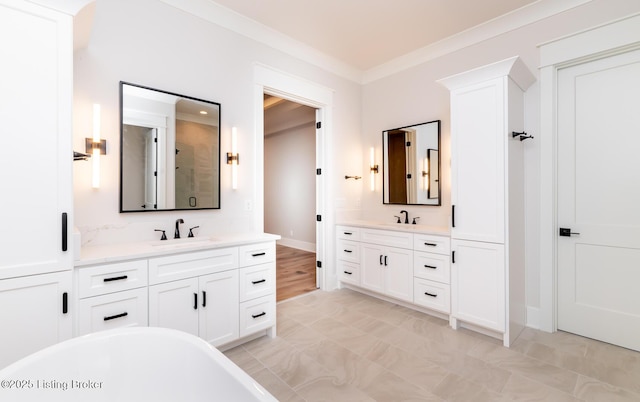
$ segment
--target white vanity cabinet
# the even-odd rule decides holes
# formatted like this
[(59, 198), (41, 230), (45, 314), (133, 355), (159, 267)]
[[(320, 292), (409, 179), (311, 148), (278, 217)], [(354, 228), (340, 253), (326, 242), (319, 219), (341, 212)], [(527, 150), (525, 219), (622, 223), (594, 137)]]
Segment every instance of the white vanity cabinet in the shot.
[(414, 234), (414, 254), (413, 277), (414, 275), (413, 287), (414, 303), (418, 305), (444, 313), (449, 315), (450, 309), (450, 238), (442, 236), (436, 236), (425, 234)]
[(336, 233), (337, 275), (341, 283), (347, 283), (360, 286), (360, 275), (361, 269), (360, 258), (360, 229), (354, 227), (336, 226)]
[(238, 249), (234, 247), (181, 254), (149, 259), (149, 325), (177, 329), (199, 336), (216, 346), (231, 342), (239, 337), (239, 296)]
[[(72, 336), (71, 270), (73, 265), (73, 250), (70, 231), (73, 225), (72, 138), (72, 17), (28, 1), (0, 0), (0, 52), (2, 59), (0, 66), (0, 120), (2, 127), (0, 138), (0, 169), (2, 173), (2, 205), (0, 219), (5, 229), (0, 232), (0, 326), (0, 368), (31, 353)], [(62, 295), (68, 298), (67, 313), (62, 313)]]
[(524, 286), (524, 154), (524, 144), (518, 133), (524, 133), (524, 92), (536, 79), (517, 56), (503, 61), (440, 80), (451, 92), (451, 109), (452, 225), (451, 230), (452, 246), (451, 275), (452, 311), (451, 324), (455, 329), (462, 323), (495, 331), (506, 347), (516, 338), (524, 326), (525, 313)]
[(240, 308), (239, 312), (240, 318), (239, 335), (243, 337), (262, 330), (275, 327), (276, 321), (275, 307), (276, 299), (276, 254), (275, 243), (266, 243), (239, 247), (240, 265)]
[(147, 307), (147, 260), (135, 260), (120, 263), (104, 264), (86, 267), (76, 271), (78, 302), (77, 320), (78, 324), (77, 334), (82, 335), (97, 331), (121, 327), (138, 326), (148, 326)]
[(431, 234), (415, 233), (412, 226), (396, 230), (376, 229), (378, 228), (341, 225), (336, 227), (337, 263), (338, 275), (343, 286), (355, 285), (354, 290), (371, 290), (377, 295), (384, 296), (408, 303), (408, 305), (448, 314), (450, 305), (449, 300), (449, 263), (450, 241), (448, 236)]
[(73, 305), (70, 294), (72, 289), (72, 272), (58, 272), (10, 279), (0, 280), (0, 322), (2, 326), (0, 333), (0, 369), (34, 352), (72, 337), (72, 316)]

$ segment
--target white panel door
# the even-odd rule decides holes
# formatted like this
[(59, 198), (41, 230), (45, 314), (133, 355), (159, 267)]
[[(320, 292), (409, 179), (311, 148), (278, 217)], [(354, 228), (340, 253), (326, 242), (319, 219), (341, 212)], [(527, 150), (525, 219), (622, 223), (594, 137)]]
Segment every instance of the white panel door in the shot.
[(0, 52), (2, 59), (0, 66), (0, 166), (2, 189), (0, 220), (6, 229), (0, 232), (1, 253), (0, 258), (0, 278), (5, 278), (71, 269), (73, 260), (71, 250), (72, 244), (68, 242), (67, 251), (63, 251), (63, 241), (70, 239), (69, 230), (63, 239), (62, 213), (68, 213), (68, 227), (72, 228), (72, 155), (71, 132), (72, 76), (72, 22), (71, 17), (25, 1), (0, 0)]
[(498, 244), (452, 239), (451, 291), (451, 304), (452, 314), (454, 318), (501, 332), (505, 332), (506, 311), (505, 288), (505, 258), (504, 245)]
[(198, 278), (191, 278), (182, 280), (154, 285), (149, 287), (149, 326), (158, 327), (170, 328), (183, 331), (198, 336), (199, 334), (199, 309)]
[(575, 234), (558, 237), (558, 329), (567, 331), (633, 349), (640, 350), (640, 238), (640, 135), (640, 51), (634, 51), (566, 68), (558, 72), (558, 225)]
[(383, 293), (384, 289), (385, 274), (384, 269), (384, 247), (371, 244), (363, 243), (361, 246), (361, 286), (368, 289), (378, 292)]
[(452, 204), (454, 208), (451, 235), (454, 238), (500, 243), (504, 243), (504, 183), (505, 179), (504, 164), (504, 146), (506, 134), (505, 117), (506, 82), (507, 78), (503, 77), (452, 91), (451, 95), (452, 153), (451, 157), (452, 173)]
[(404, 249), (394, 248), (385, 248), (384, 267), (385, 294), (398, 299), (413, 302), (413, 251)]
[(203, 276), (199, 278), (201, 300), (199, 300), (200, 318), (199, 324), (200, 330), (200, 336), (212, 345), (217, 346), (233, 341), (239, 337), (239, 274), (237, 269), (227, 271)]
[[(0, 369), (30, 354), (49, 346), (72, 337), (71, 298), (70, 291), (72, 287), (72, 272), (62, 272), (60, 273), (46, 274), (12, 279), (0, 280), (0, 321), (2, 328), (0, 332)], [(63, 299), (67, 293), (67, 313), (64, 312)]]

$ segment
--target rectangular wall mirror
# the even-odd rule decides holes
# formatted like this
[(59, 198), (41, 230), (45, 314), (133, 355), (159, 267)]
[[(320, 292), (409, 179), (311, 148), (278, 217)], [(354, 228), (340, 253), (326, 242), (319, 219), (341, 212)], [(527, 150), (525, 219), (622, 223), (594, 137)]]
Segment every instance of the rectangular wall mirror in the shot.
[(440, 159), (439, 155), (440, 141), (440, 120), (383, 131), (383, 204), (413, 205), (441, 205), (440, 188)]
[(213, 102), (124, 82), (120, 82), (121, 131), (120, 178), (120, 212), (138, 212), (172, 210), (220, 209), (220, 103)]

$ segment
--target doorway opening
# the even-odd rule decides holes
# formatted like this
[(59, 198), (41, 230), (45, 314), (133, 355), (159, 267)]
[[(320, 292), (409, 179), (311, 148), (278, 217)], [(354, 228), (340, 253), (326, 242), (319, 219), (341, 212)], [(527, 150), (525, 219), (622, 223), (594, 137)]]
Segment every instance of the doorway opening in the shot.
[(280, 301), (316, 290), (318, 286), (316, 275), (316, 194), (316, 117), (317, 109), (272, 95), (264, 93), (264, 231), (282, 236), (276, 246), (276, 300)]

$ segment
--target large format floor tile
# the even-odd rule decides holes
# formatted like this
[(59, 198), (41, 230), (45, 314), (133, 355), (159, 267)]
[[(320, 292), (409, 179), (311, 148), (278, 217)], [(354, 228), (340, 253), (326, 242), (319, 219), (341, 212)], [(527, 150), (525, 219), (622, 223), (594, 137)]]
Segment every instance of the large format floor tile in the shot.
[(344, 402), (361, 401), (560, 401), (640, 401), (640, 353), (563, 332), (550, 334), (527, 328), (509, 350), (500, 341), (464, 329), (453, 331), (447, 321), (352, 291), (344, 289), (331, 292), (316, 291), (297, 298), (286, 300), (277, 304), (278, 336), (273, 339), (263, 337), (224, 352), (228, 357), (283, 402), (318, 401)]

